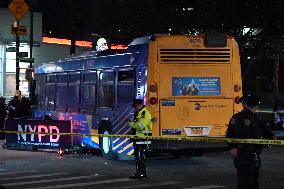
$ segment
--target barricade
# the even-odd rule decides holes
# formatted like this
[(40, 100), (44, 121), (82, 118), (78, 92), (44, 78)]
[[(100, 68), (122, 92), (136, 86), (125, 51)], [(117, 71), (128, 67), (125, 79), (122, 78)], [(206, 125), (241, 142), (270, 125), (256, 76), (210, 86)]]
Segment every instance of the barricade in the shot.
[(72, 146), (72, 139), (71, 135), (65, 135), (61, 136), (60, 133), (72, 133), (71, 121), (54, 120), (50, 121), (43, 120), (25, 119), (7, 119), (5, 125), (5, 131), (0, 131), (5, 133), (5, 144), (7, 148), (12, 149), (28, 150), (45, 149), (56, 149), (61, 146)]

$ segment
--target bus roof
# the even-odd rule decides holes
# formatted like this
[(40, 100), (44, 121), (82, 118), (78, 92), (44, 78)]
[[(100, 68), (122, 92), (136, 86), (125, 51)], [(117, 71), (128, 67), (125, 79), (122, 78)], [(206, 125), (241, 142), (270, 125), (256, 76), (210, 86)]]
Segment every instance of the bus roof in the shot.
[(147, 63), (148, 51), (148, 45), (151, 40), (151, 36), (144, 36), (146, 37), (137, 38), (132, 41), (128, 46), (128, 50), (114, 49), (110, 49), (103, 51), (89, 51), (76, 56), (71, 56), (55, 62), (45, 63), (39, 66), (35, 67), (35, 74), (50, 73), (59, 72), (80, 70), (91, 69), (100, 69), (116, 67), (124, 67), (143, 64)]
[(141, 61), (146, 59), (142, 58), (141, 60), (141, 56), (143, 57), (149, 55), (146, 53), (142, 53), (138, 52), (136, 53), (128, 53), (112, 55), (104, 56), (97, 56), (81, 57), (69, 59), (64, 59), (64, 60), (53, 63), (49, 63), (43, 64), (42, 65), (35, 68), (35, 72), (36, 74), (47, 73), (59, 72), (70, 71), (82, 70), (91, 69), (100, 69), (118, 67), (126, 67), (133, 66), (145, 63), (148, 61)]

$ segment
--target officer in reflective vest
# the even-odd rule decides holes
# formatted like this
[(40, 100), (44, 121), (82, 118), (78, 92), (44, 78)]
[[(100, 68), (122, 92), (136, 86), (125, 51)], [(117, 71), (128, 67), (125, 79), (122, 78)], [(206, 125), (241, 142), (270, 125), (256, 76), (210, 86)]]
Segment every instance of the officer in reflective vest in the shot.
[[(151, 114), (143, 104), (143, 100), (139, 99), (135, 99), (134, 101), (133, 99), (133, 107), (135, 111), (134, 117), (129, 123), (129, 124), (133, 131), (135, 135), (142, 137), (145, 136), (152, 136), (152, 129)], [(149, 144), (151, 144), (151, 141), (147, 139), (136, 139), (133, 141), (134, 149), (134, 155), (136, 162), (136, 172), (128, 178), (135, 179), (147, 178), (146, 169), (145, 156), (145, 152)]]

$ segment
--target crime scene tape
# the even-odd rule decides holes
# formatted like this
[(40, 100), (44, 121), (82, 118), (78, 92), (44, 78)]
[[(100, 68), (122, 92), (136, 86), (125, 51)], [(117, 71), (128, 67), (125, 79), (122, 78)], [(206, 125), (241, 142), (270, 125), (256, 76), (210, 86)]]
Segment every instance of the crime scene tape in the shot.
[(274, 111), (269, 109), (265, 110), (267, 109), (264, 109), (260, 110), (256, 110), (257, 113), (277, 113)]
[(175, 140), (180, 141), (201, 142), (217, 142), (238, 143), (254, 144), (273, 145), (284, 145), (284, 140), (280, 140), (276, 139), (277, 140), (261, 139), (243, 139), (235, 138), (215, 137), (206, 137), (190, 136), (192, 137), (186, 136), (147, 136), (127, 135), (123, 135), (103, 134), (94, 134), (74, 133), (56, 133), (36, 132), (30, 132), (14, 131), (0, 130), (0, 133), (15, 134), (23, 134), (44, 135), (67, 135), (71, 136), (90, 137), (107, 137), (128, 138), (136, 139), (155, 140)]

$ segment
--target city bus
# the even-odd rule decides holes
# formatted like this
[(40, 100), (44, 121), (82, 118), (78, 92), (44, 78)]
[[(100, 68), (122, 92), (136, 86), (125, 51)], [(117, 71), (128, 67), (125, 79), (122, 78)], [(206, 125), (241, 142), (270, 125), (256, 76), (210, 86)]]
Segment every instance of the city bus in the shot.
[[(57, 62), (39, 65), (35, 70), (36, 94), (37, 104), (33, 114), (35, 119), (42, 119), (49, 114), (53, 120), (71, 120), (74, 133), (127, 135), (132, 133), (127, 121), (132, 118), (134, 114), (131, 104), (134, 98), (143, 99), (152, 116), (153, 128), (153, 136), (191, 136), (224, 137), (231, 116), (242, 109), (239, 99), (242, 95), (242, 86), (240, 60), (238, 45), (233, 37), (222, 35), (167, 35), (159, 34), (134, 39), (123, 52), (110, 49), (101, 52), (93, 51), (77, 56), (61, 60)], [(102, 154), (107, 157), (115, 157), (118, 153), (130, 155), (134, 152), (130, 138), (88, 137), (73, 136), (73, 145), (88, 146), (102, 149)], [(212, 144), (164, 140), (153, 140), (150, 148), (165, 150), (195, 148), (201, 148)]]

